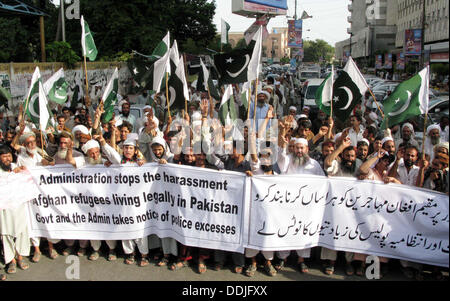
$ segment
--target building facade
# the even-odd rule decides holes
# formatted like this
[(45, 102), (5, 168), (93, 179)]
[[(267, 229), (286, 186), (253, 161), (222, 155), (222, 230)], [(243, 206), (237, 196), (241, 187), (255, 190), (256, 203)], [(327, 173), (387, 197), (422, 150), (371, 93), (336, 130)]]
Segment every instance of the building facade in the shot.
[[(287, 47), (288, 41), (288, 27), (273, 27), (269, 35), (263, 42), (262, 53), (262, 58), (280, 59), (284, 57), (290, 57), (290, 48)], [(230, 32), (228, 35), (230, 44), (233, 48), (237, 45), (240, 40), (244, 38), (244, 32)]]
[[(401, 53), (403, 49), (406, 29), (421, 29), (424, 25), (424, 48), (429, 57), (429, 62), (449, 62), (449, 4), (447, 0), (354, 0), (347, 6), (351, 14), (348, 18), (350, 25), (346, 32), (350, 35), (349, 39), (335, 43), (336, 59), (342, 60), (345, 53), (350, 53), (354, 59), (368, 63), (374, 57), (375, 53)], [(425, 14), (425, 22), (423, 23), (423, 16)]]

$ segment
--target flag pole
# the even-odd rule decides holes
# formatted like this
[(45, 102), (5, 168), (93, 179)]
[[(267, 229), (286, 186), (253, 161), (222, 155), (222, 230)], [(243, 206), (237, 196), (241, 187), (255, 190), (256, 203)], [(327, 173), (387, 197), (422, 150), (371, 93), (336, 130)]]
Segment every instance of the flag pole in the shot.
[(85, 79), (86, 90), (85, 101), (85, 105), (88, 107), (90, 107), (89, 88), (88, 79), (87, 71), (87, 68), (86, 55), (84, 55)]
[(334, 65), (332, 65), (332, 69), (331, 73), (332, 71), (331, 78), (332, 87), (331, 91), (332, 89), (330, 104), (330, 118), (333, 118), (333, 92), (334, 76)]
[(256, 104), (257, 100), (258, 86), (258, 76), (256, 79), (255, 93), (254, 106), (253, 126), (254, 130), (256, 130)]
[[(187, 68), (186, 53), (183, 53), (184, 63), (183, 61), (184, 65), (185, 68), (184, 69), (186, 82), (188, 82), (188, 78), (187, 73), (188, 72)], [(185, 97), (185, 110), (186, 114), (188, 112), (187, 107), (187, 101), (188, 101)], [(189, 92), (189, 86), (188, 88), (188, 94)], [(184, 116), (183, 117), (184, 119)]]
[(169, 97), (168, 88), (168, 80), (169, 74), (170, 73), (166, 72), (166, 96), (167, 104), (168, 114), (169, 118), (171, 118), (170, 107)]
[(248, 105), (247, 112), (247, 119), (248, 121), (250, 112), (251, 96), (251, 82), (248, 89), (248, 95), (247, 104), (248, 102), (247, 107)]
[(384, 114), (379, 105), (376, 99), (376, 98), (370, 88), (368, 87), (369, 92), (373, 98), (377, 106), (377, 107), (381, 114), (383, 119), (385, 118)]

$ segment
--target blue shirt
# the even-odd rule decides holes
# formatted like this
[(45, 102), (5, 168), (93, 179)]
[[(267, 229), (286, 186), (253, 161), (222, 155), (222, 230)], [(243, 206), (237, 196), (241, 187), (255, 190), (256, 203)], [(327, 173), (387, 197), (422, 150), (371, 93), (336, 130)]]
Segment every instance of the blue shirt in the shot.
[[(266, 118), (268, 111), (270, 107), (266, 102), (262, 107), (256, 106), (256, 131), (259, 131), (259, 128), (262, 123), (263, 123), (265, 118)], [(249, 117), (252, 121), (253, 120), (254, 112), (254, 104), (253, 100), (250, 104), (250, 112)], [(270, 126), (271, 121), (269, 119), (269, 121), (266, 128), (266, 130), (271, 127)]]

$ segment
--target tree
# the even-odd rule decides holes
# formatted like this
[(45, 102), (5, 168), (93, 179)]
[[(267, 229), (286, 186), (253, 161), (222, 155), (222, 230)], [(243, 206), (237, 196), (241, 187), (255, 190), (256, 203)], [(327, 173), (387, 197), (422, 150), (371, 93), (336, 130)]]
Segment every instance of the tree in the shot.
[[(215, 10), (215, 2), (210, 3), (206, 0), (135, 0), (121, 1), (105, 0), (99, 1), (81, 0), (80, 4), (84, 17), (92, 32), (99, 54), (100, 61), (103, 57), (114, 57), (119, 51), (128, 52), (134, 50), (149, 55), (169, 30), (171, 34), (171, 40), (177, 40), (180, 52), (188, 52), (184, 49), (205, 49), (216, 34), (216, 28), (212, 21)], [(77, 53), (81, 53), (80, 37), (81, 29), (79, 20), (67, 20), (66, 25), (66, 37)]]
[(321, 58), (326, 62), (331, 62), (334, 55), (334, 48), (325, 41), (320, 39), (316, 39), (315, 41), (304, 41), (303, 48), (304, 46), (304, 57), (303, 61), (310, 62), (319, 62)]
[[(41, 56), (40, 39), (39, 17), (27, 15), (6, 13), (0, 17), (0, 62), (30, 62), (40, 60)], [(52, 42), (57, 25), (58, 11), (54, 4), (49, 0), (41, 0), (37, 1), (25, 1), (45, 11), (49, 16), (44, 17), (46, 43)]]

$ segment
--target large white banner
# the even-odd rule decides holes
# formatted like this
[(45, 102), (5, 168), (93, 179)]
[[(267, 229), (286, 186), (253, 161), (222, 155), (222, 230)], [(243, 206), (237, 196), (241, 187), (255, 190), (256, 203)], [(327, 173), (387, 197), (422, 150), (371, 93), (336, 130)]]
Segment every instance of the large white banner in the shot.
[(249, 205), (249, 223), (245, 234), (248, 239), (247, 247), (263, 250), (293, 250), (321, 246), (332, 249), (395, 258), (435, 265), (449, 267), (449, 201), (447, 195), (424, 189), (419, 189), (404, 185), (386, 184), (369, 181), (362, 181), (346, 178), (328, 178), (316, 176), (287, 176), (283, 175), (274, 177), (264, 176), (253, 177)]
[(18, 208), (22, 204), (28, 201), (33, 198), (38, 192), (37, 187), (30, 173), (26, 170), (19, 173), (9, 172), (0, 173), (0, 210), (5, 209), (13, 209)]
[(160, 237), (171, 237), (186, 245), (234, 251), (243, 253), (244, 191), (246, 177), (242, 174), (224, 171), (220, 172), (210, 170), (170, 164), (162, 165), (152, 163), (137, 167), (129, 166), (91, 167), (75, 170), (70, 166), (32, 169), (31, 171), (40, 191), (36, 198), (30, 202), (30, 236), (60, 239), (75, 239), (116, 240), (141, 238), (150, 234), (156, 234)]

